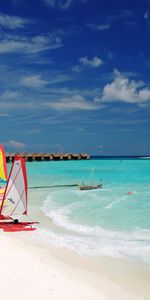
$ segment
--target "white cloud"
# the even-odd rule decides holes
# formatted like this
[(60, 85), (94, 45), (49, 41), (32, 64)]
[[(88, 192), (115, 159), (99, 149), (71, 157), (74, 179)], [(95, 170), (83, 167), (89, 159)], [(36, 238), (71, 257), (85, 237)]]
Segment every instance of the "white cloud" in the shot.
[(8, 90), (4, 91), (1, 95), (1, 99), (6, 99), (6, 100), (18, 98), (18, 97), (22, 95), (17, 91), (11, 91)]
[[(27, 77), (22, 78), (22, 84), (26, 87), (34, 89), (34, 94), (31, 89), (29, 94), (27, 89), (23, 89), (21, 95), (17, 94), (12, 94), (6, 91), (7, 93), (3, 93), (4, 97), (0, 97), (0, 101), (1, 113), (7, 113), (12, 112), (12, 113), (16, 112), (18, 114), (19, 111), (33, 111), (36, 113), (49, 109), (53, 109), (58, 111), (62, 110), (67, 111), (76, 110), (89, 111), (102, 109), (106, 107), (106, 105), (95, 100), (96, 96), (100, 94), (100, 89), (84, 89), (86, 90), (63, 88), (49, 88), (49, 82), (42, 79), (42, 77), (38, 75)], [(46, 84), (46, 93), (39, 93), (41, 92), (40, 88), (45, 87)], [(21, 115), (21, 122), (25, 121)], [(5, 98), (8, 101), (4, 101)]]
[(80, 95), (73, 95), (75, 96), (66, 97), (62, 97), (62, 99), (58, 101), (52, 101), (43, 103), (44, 106), (55, 109), (56, 110), (96, 110), (104, 107), (103, 105), (99, 105), (99, 104), (94, 102), (88, 101), (82, 96)]
[[(77, 0), (44, 0), (44, 1), (48, 6), (53, 8), (58, 7), (61, 9), (66, 10), (70, 8), (72, 4), (76, 2)], [(78, 1), (82, 3), (86, 3), (88, 1), (86, 0), (78, 0)]]
[(82, 70), (81, 66), (77, 65), (75, 66), (73, 66), (72, 69), (73, 72), (77, 72), (78, 73), (82, 71)]
[(25, 148), (27, 146), (25, 144), (17, 141), (11, 140), (10, 140), (6, 143), (4, 144), (7, 145), (7, 146), (17, 150), (21, 150)]
[(6, 113), (0, 113), (0, 117), (10, 117), (10, 115)]
[(68, 81), (72, 79), (72, 77), (68, 75), (62, 75), (64, 74), (60, 75), (57, 75), (52, 78), (49, 80), (49, 84), (61, 83), (64, 82)]
[(111, 24), (110, 23), (102, 24), (96, 24), (88, 23), (87, 25), (91, 30), (96, 31), (100, 31), (109, 30), (111, 28)]
[[(42, 76), (38, 75), (27, 76), (23, 78), (22, 77), (21, 84), (27, 87), (39, 88), (46, 87), (44, 86), (60, 83), (65, 82), (71, 80), (72, 78), (71, 76), (67, 75), (60, 74), (60, 75), (53, 76), (53, 78), (49, 78), (48, 82), (40, 77)], [(57, 92), (57, 89), (56, 90)]]
[(53, 7), (56, 5), (56, 0), (45, 0), (45, 2), (48, 6)]
[(113, 81), (113, 82), (106, 84), (103, 89), (103, 93), (101, 99), (101, 101), (109, 102), (110, 101), (120, 101), (128, 103), (134, 103), (141, 104), (150, 101), (150, 89), (143, 84), (145, 83), (135, 81), (133, 80), (129, 80), (129, 78), (125, 76), (116, 70), (114, 72), (115, 77)]
[(3, 28), (15, 29), (19, 28), (24, 27), (25, 24), (29, 22), (28, 21), (19, 17), (15, 16), (11, 16), (4, 14), (0, 14), (0, 26), (5, 27)]
[(143, 101), (141, 102), (149, 101), (150, 99), (150, 89), (146, 87), (145, 88), (139, 91), (139, 98)]
[(22, 78), (21, 82), (22, 84), (23, 85), (27, 87), (40, 88), (45, 86), (49, 83), (48, 82), (42, 79), (40, 75), (32, 75), (34, 76), (30, 76)]
[(147, 10), (144, 14), (144, 18), (145, 20), (149, 18), (149, 12)]
[(91, 60), (86, 57), (88, 56), (81, 58), (80, 59), (80, 63), (85, 66), (89, 66), (95, 68), (96, 68), (100, 67), (103, 63), (102, 59), (100, 59), (100, 58), (96, 56), (91, 59)]
[(73, 0), (45, 0), (45, 2), (48, 6), (53, 7), (57, 6), (60, 7), (60, 8), (66, 10), (64, 9), (69, 9), (71, 5), (73, 2)]
[(112, 60), (111, 59), (114, 57), (114, 53), (112, 51), (108, 51), (108, 55), (107, 53), (108, 59)]
[(60, 94), (63, 98), (67, 97), (67, 98), (71, 97), (71, 98), (77, 95), (81, 95), (83, 98), (90, 99), (94, 99), (94, 103), (95, 102), (95, 98), (99, 96), (101, 90), (99, 89), (94, 89), (90, 88), (84, 89), (76, 89), (65, 87), (58, 88), (48, 88), (47, 91), (49, 94), (50, 96), (51, 94), (53, 98), (55, 96), (59, 98), (60, 96)]
[(37, 36), (29, 38), (25, 37), (13, 36), (6, 36), (6, 38), (0, 40), (0, 54), (7, 53), (13, 53), (11, 52), (18, 53), (34, 53), (50, 49), (53, 49), (61, 47), (61, 42), (60, 38), (56, 35), (51, 35), (53, 36)]
[(59, 3), (60, 7), (63, 9), (68, 9), (71, 5), (73, 1), (74, 0), (60, 0)]
[(22, 95), (22, 101), (0, 101), (0, 107), (1, 111), (7, 112), (16, 111), (32, 110), (36, 111), (36, 108), (37, 110), (39, 106), (38, 105), (35, 101), (25, 101), (26, 97), (23, 97)]

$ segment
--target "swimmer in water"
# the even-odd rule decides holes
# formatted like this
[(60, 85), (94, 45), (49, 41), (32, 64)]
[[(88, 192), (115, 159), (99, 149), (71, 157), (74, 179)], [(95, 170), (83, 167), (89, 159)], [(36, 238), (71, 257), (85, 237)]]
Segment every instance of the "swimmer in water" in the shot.
[(129, 195), (135, 194), (135, 191), (129, 191), (128, 194)]

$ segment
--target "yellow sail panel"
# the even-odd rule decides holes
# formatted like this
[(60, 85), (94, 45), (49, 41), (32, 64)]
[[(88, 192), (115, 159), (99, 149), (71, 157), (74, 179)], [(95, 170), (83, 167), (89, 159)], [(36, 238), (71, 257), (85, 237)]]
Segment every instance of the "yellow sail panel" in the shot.
[(6, 161), (5, 152), (3, 147), (4, 146), (0, 144), (0, 181), (4, 182), (7, 181), (7, 170)]

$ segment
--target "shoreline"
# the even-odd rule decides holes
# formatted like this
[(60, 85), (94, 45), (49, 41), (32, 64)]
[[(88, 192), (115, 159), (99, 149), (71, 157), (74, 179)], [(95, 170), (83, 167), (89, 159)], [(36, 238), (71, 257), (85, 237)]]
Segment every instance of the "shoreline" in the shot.
[[(95, 289), (103, 293), (106, 298), (103, 299), (121, 300), (131, 300), (135, 299), (142, 300), (149, 300), (150, 298), (149, 284), (150, 280), (150, 272), (146, 270), (142, 266), (124, 259), (115, 258), (107, 257), (90, 257), (80, 256), (74, 252), (66, 248), (50, 247), (50, 254), (59, 261), (63, 262), (66, 266), (70, 266), (77, 271), (77, 277), (79, 272), (83, 272), (83, 276), (87, 279), (85, 281), (88, 287), (89, 281)], [(47, 247), (47, 250), (45, 249), (47, 252), (49, 247)]]
[(122, 260), (108, 258), (106, 257), (100, 258), (98, 264), (96, 258), (92, 259), (87, 257), (81, 257), (67, 249), (47, 247), (42, 243), (34, 242), (33, 237), (23, 233), (12, 234), (0, 233), (1, 243), (1, 271), (0, 280), (2, 288), (1, 293), (2, 299), (20, 299), (20, 293), (24, 295), (21, 299), (33, 298), (38, 300), (51, 299), (62, 299), (95, 300), (101, 299), (102, 300), (150, 300), (149, 284), (150, 280), (150, 274), (138, 266)]
[[(80, 256), (73, 251), (67, 248), (63, 247), (58, 247), (46, 242), (46, 240), (32, 239), (33, 251), (37, 253), (36, 249), (40, 249), (42, 251), (44, 259), (46, 263), (49, 261), (49, 266), (51, 266), (52, 260), (56, 260), (59, 264), (63, 266), (60, 272), (65, 272), (69, 278), (73, 276), (73, 280), (77, 285), (83, 283), (84, 287), (89, 288), (89, 282), (93, 290), (94, 287), (94, 296), (92, 300), (97, 300), (97, 296), (101, 300), (149, 300), (150, 298), (149, 284), (150, 280), (150, 272), (143, 268), (145, 267), (135, 262), (130, 262), (127, 260), (117, 258), (105, 257), (92, 257)], [(40, 220), (40, 222), (46, 226), (47, 222), (49, 226), (56, 226), (52, 223), (54, 222), (50, 223), (50, 219), (45, 216), (42, 211), (38, 212), (38, 217), (36, 212), (34, 211), (36, 218)], [(37, 198), (34, 192), (29, 196), (36, 198), (38, 203), (38, 196), (41, 200), (41, 196), (39, 193)], [(24, 242), (26, 242), (27, 235), (22, 235)], [(85, 298), (78, 295), (79, 300), (84, 300)], [(47, 193), (45, 190), (44, 194), (41, 190), (44, 199)], [(28, 244), (30, 239), (29, 238), (27, 242)], [(59, 226), (58, 229), (59, 232)]]

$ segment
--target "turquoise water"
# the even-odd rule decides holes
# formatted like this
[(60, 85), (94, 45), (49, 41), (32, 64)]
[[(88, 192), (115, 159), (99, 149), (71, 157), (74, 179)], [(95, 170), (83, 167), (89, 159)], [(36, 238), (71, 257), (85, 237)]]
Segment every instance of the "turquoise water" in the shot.
[[(139, 261), (145, 264), (150, 263), (150, 159), (127, 159), (123, 160), (115, 159), (92, 159), (85, 161), (61, 161), (39, 162), (27, 163), (28, 184), (29, 188), (33, 187), (50, 186), (46, 189), (42, 188), (29, 189), (31, 213), (34, 207), (43, 214), (38, 230), (38, 234), (39, 238), (58, 246), (64, 246), (75, 251), (80, 255), (93, 256), (105, 256), (118, 257), (132, 259)], [(83, 180), (86, 183), (94, 183), (103, 182), (103, 189), (87, 191), (80, 191), (78, 186), (64, 186), (67, 185), (81, 184)], [(39, 194), (39, 200), (36, 199)]]

